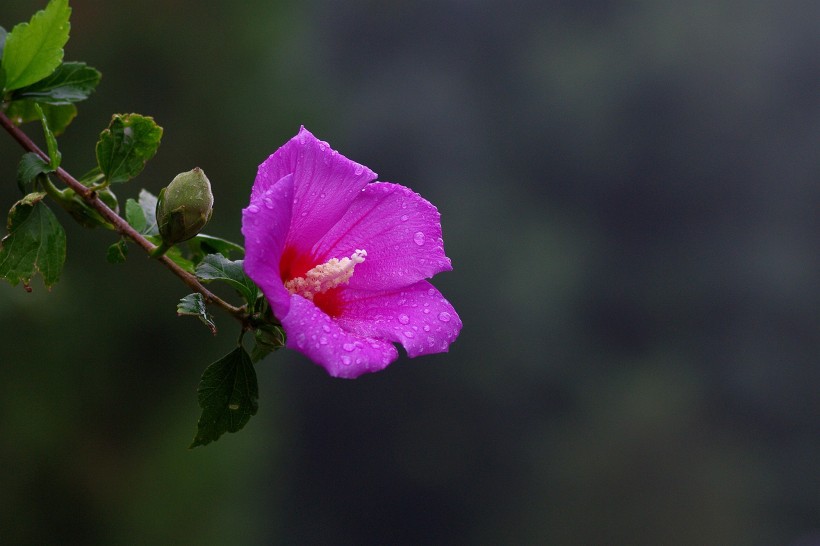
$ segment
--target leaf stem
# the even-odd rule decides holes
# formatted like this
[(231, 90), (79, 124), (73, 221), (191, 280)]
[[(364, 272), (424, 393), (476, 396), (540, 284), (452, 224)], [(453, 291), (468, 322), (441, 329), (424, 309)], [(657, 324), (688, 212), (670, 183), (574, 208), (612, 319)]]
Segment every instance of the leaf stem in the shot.
[[(69, 187), (106, 220), (123, 236), (130, 239), (139, 246), (150, 256), (159, 248), (131, 227), (128, 223), (101, 200), (94, 189), (86, 187), (61, 167), (55, 171), (56, 176)], [(197, 278), (183, 269), (166, 256), (161, 255), (157, 259), (194, 291), (201, 294), (206, 302), (217, 306), (223, 309), (243, 324), (243, 328), (249, 326), (249, 316), (244, 307), (236, 307), (218, 297), (201, 284)], [(37, 154), (45, 161), (50, 161), (49, 156), (44, 152), (19, 128), (0, 110), (0, 125), (26, 150)]]

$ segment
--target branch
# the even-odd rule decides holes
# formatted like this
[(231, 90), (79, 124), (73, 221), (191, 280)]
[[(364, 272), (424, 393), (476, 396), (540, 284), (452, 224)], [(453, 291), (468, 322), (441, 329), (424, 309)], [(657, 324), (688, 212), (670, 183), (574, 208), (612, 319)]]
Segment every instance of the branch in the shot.
[[(97, 192), (86, 187), (62, 168), (57, 168), (56, 173), (57, 177), (78, 194), (90, 206), (112, 225), (117, 232), (130, 239), (142, 248), (149, 256), (157, 247), (129, 225), (126, 221), (99, 199)], [(169, 269), (194, 291), (200, 293), (207, 303), (221, 307), (244, 325), (248, 324), (249, 316), (243, 307), (236, 307), (223, 300), (204, 287), (195, 276), (186, 271), (166, 256), (162, 256), (157, 259)], [(26, 150), (37, 154), (48, 163), (49, 157), (35, 143), (2, 112), (0, 112), (0, 125)]]

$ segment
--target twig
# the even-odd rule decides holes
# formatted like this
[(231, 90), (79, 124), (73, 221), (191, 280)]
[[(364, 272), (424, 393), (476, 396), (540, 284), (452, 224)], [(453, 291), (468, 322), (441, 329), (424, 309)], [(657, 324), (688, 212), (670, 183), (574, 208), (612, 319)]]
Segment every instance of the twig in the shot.
[[(157, 247), (129, 225), (126, 221), (99, 199), (97, 192), (86, 187), (62, 168), (58, 168), (54, 174), (111, 224), (118, 233), (130, 239), (142, 248), (149, 256)], [(206, 302), (222, 308), (246, 326), (249, 319), (248, 314), (243, 307), (236, 307), (223, 300), (204, 287), (195, 276), (186, 271), (166, 256), (162, 256), (157, 259), (177, 276), (194, 291), (200, 293)], [(35, 143), (2, 112), (0, 112), (0, 125), (26, 150), (37, 154), (48, 163), (49, 157)]]

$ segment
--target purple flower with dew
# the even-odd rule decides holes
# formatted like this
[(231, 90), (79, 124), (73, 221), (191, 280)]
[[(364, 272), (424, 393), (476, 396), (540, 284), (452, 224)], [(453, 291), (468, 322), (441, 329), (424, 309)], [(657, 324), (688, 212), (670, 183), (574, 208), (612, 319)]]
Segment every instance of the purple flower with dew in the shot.
[(248, 207), (243, 210), (242, 229), (246, 244), (245, 271), (263, 292), (287, 335), (287, 347), (300, 351), (336, 377), (354, 378), (364, 373), (382, 370), (399, 356), (393, 342), (402, 344), (410, 357), (447, 351), (463, 325), (451, 304), (426, 279), (453, 266), (444, 252), (439, 213), (433, 205), (405, 186), (377, 181), (375, 172), (342, 156), (302, 127), (298, 135), (290, 140), (259, 166)]

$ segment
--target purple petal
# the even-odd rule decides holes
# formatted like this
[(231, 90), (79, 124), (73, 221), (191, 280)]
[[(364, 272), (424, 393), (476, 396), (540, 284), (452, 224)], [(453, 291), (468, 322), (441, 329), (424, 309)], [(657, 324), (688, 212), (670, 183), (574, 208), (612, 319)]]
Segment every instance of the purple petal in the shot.
[(353, 288), (372, 290), (389, 290), (406, 286), (452, 268), (451, 261), (444, 253), (440, 216), (436, 207), (408, 188), (393, 183), (374, 183), (365, 187), (340, 221), (323, 237), (314, 250), (314, 254), (322, 263), (331, 258), (349, 257), (356, 249), (365, 249), (368, 255), (362, 264), (357, 265), (349, 286)]
[(452, 305), (428, 281), (421, 281), (413, 285), (396, 291), (372, 292), (347, 288), (339, 291), (341, 314), (335, 321), (344, 329), (364, 337), (391, 340), (402, 344), (410, 357), (432, 353), (447, 352), (450, 344), (455, 341), (462, 327), (462, 322)]
[(396, 348), (389, 342), (358, 335), (345, 331), (326, 314), (307, 299), (294, 295), (291, 302), (290, 311), (281, 321), (287, 336), (287, 347), (301, 352), (317, 363), (324, 367), (332, 377), (354, 378), (365, 373), (380, 371), (397, 358), (398, 354)]
[(252, 200), (281, 178), (292, 173), (294, 177), (293, 211), (287, 245), (294, 248), (298, 253), (308, 253), (311, 248), (343, 215), (363, 187), (376, 178), (376, 174), (370, 169), (352, 161), (330, 148), (328, 144), (317, 139), (302, 126), (298, 135), (291, 139), (259, 166), (257, 177), (252, 192)]
[(285, 245), (291, 218), (291, 207), (294, 189), (294, 176), (289, 174), (263, 190), (255, 186), (249, 206), (242, 211), (242, 230), (245, 240), (246, 253), (244, 261), (244, 269), (248, 276), (259, 286), (271, 305), (275, 316), (281, 318), (287, 314), (290, 306), (290, 294), (285, 288), (280, 276), (280, 261)]

